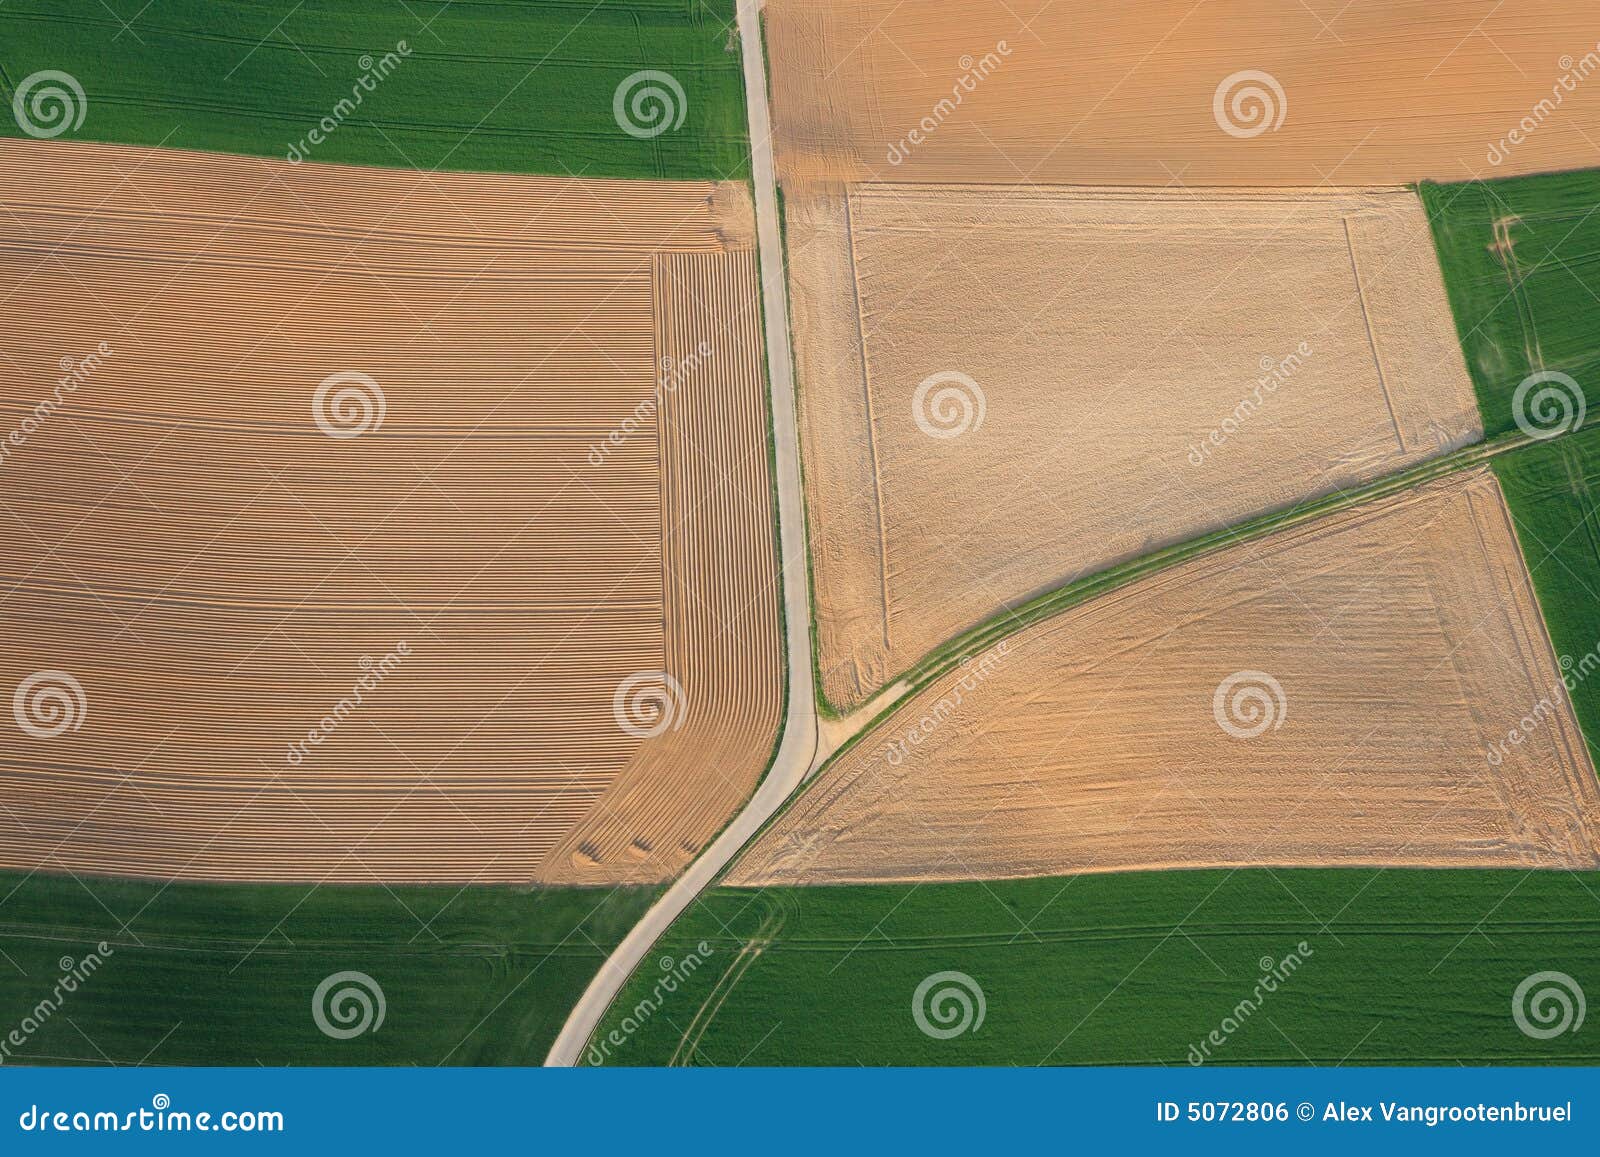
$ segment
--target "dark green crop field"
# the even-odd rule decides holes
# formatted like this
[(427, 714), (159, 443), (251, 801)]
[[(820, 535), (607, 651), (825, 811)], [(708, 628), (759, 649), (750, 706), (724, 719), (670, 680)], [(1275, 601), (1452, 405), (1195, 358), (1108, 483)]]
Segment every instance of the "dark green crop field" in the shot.
[(1563, 686), (1551, 690), (1567, 694), (1596, 761), (1600, 765), (1600, 426), (1590, 426), (1576, 433), (1523, 448), (1494, 460), (1494, 467), (1509, 506), (1540, 606), (1563, 672)]
[[(733, 0), (406, 0), (161, 0), (12, 0), (0, 7), (0, 78), (7, 106), (0, 133), (21, 135), (9, 106), (18, 87), (40, 70), (64, 71), (82, 88), (83, 122), (59, 137), (392, 166), (647, 178), (741, 178), (749, 167), (739, 55), (731, 32)], [(616, 112), (619, 85), (644, 69), (667, 75), (624, 89), (622, 106), (639, 136), (624, 130)], [(663, 93), (670, 110), (650, 98)]]
[[(1118, 874), (979, 883), (712, 891), (686, 913), (644, 962), (604, 1020), (588, 1052), (590, 1063), (744, 1065), (801, 1064), (881, 1065), (1201, 1063), (1596, 1063), (1600, 1040), (1592, 1025), (1542, 1038), (1524, 1034), (1512, 1015), (1513, 997), (1526, 977), (1560, 971), (1593, 994), (1600, 989), (1600, 874), (1503, 871), (1256, 870)], [(1560, 1024), (1549, 982), (1536, 982), (1525, 995), (1535, 1030)], [(944, 1038), (922, 1031), (914, 1009), (918, 988), (942, 972), (923, 992), (922, 1017), (934, 1030), (967, 1029)]]
[[(1590, 408), (1600, 403), (1600, 329), (1593, 320), (1600, 315), (1600, 169), (1448, 185), (1423, 184), (1420, 191), (1431, 221), (1452, 308), (1488, 436), (1515, 428), (1514, 399), (1518, 386), (1535, 371), (1558, 371), (1576, 380)], [(1544, 429), (1561, 420), (1563, 410), (1559, 393), (1539, 403), (1536, 391), (1524, 397), (1524, 409)]]
[[(653, 888), (623, 890), (169, 884), (85, 877), (3, 874), (0, 878), (0, 1042), (7, 1063), (124, 1063), (238, 1065), (540, 1064), (568, 1012), (609, 951), (659, 893)], [(367, 1030), (341, 1038), (320, 1030), (313, 999), (327, 978), (350, 971), (366, 976), (332, 981), (321, 1002), (321, 1016), (334, 1031), (347, 1032), (369, 1019)]]

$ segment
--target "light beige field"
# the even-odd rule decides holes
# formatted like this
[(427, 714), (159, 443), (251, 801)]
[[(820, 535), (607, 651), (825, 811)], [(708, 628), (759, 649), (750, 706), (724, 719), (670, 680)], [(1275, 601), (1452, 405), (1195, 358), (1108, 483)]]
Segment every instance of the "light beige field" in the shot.
[[(1184, 564), (1044, 622), (923, 690), (821, 776), (736, 865), (726, 882), (737, 885), (984, 879), (1126, 869), (1257, 865), (1596, 866), (1600, 861), (1600, 789), (1569, 707), (1497, 483), (1487, 471), (1475, 471)], [(1527, 738), (1489, 756), (1516, 726)]]
[[(202, 879), (603, 882), (666, 880), (727, 820), (766, 766), (782, 702), (764, 394), (749, 203), (739, 186), (426, 174), (78, 144), (0, 142), (0, 293), (19, 322), (0, 333), (0, 436), (33, 421), (0, 470), (0, 687), (50, 669), (78, 680), (88, 705), (76, 728), (49, 739), (0, 727), (0, 866)], [(661, 692), (664, 670), (682, 686), (662, 734), (640, 738), (620, 727), (614, 696), (632, 675)], [(332, 437), (316, 421), (316, 391), (328, 375), (350, 371), (376, 382), (321, 410)], [(81, 381), (58, 393), (67, 366)]]
[[(764, 12), (780, 177), (791, 187), (819, 179), (1172, 185), (1303, 185), (1400, 184), (1423, 179), (1454, 180), (1593, 165), (1600, 134), (1600, 54), (1592, 4), (1579, 0), (1136, 0), (1090, 5), (1041, 0), (768, 0)], [(1225, 79), (1265, 72), (1278, 88), (1244, 77), (1225, 88), (1222, 105), (1228, 123), (1252, 136), (1234, 136), (1220, 127), (1214, 101)], [(1272, 110), (1244, 95), (1254, 86)]]
[[(1037, 593), (1114, 563), (1296, 501), (1380, 476), (1481, 437), (1481, 426), (1420, 202), (1411, 191), (1187, 191), (862, 185), (841, 196), (788, 201), (790, 264), (823, 687), (835, 705), (854, 705), (948, 638)], [(931, 376), (950, 371), (966, 375), (921, 389)]]

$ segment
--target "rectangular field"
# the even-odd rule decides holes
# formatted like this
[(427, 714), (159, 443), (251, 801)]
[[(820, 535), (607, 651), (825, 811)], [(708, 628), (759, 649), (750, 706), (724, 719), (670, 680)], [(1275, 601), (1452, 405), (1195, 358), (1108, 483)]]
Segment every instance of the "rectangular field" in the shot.
[[(608, 953), (659, 893), (656, 888), (552, 889), (209, 885), (0, 873), (0, 1011), (10, 1029), (28, 1030), (24, 1017), (40, 1023), (7, 1058), (7, 1064), (300, 1065), (539, 1065), (573, 1003)], [(313, 996), (324, 979), (349, 970), (366, 974), (383, 996), (383, 1023), (344, 1040), (320, 1032), (312, 1012)], [(102, 964), (53, 1010), (38, 1011), (62, 974), (92, 955)], [(328, 1007), (324, 1015), (335, 1028), (354, 1026)]]
[(860, 185), (839, 196), (787, 200), (790, 262), (818, 615), (819, 665), (828, 699), (842, 707), (855, 704), (947, 639), (1039, 592), (1152, 550), (1317, 495), (1375, 478), (1479, 438), (1481, 430), (1421, 205), (1409, 190), (1206, 191)]
[[(705, 894), (651, 951), (598, 1028), (588, 1063), (743, 1065), (1185, 1065), (1199, 1060), (1217, 1064), (1593, 1064), (1600, 1060), (1600, 1037), (1585, 1028), (1540, 1040), (1520, 1032), (1512, 1015), (1512, 996), (1525, 978), (1548, 969), (1587, 979), (1600, 969), (1600, 876), (1593, 872), (1357, 870), (1245, 870), (1071, 876), (1021, 881), (750, 890), (724, 887)], [(942, 1040), (919, 1030), (912, 1008), (919, 985), (940, 972), (962, 972), (984, 995), (983, 1024)], [(661, 993), (656, 982), (693, 953), (703, 962), (674, 993)], [(1271, 993), (1258, 990), (1265, 960), (1280, 971), (1291, 953), (1301, 961)], [(952, 1028), (960, 1006), (948, 1004)]]
[(959, 181), (1167, 186), (1391, 184), (1540, 171), (1592, 164), (1600, 129), (1600, 87), (1588, 81), (1600, 67), (1591, 5), (1582, 0), (1377, 0), (1131, 0), (1093, 5), (1034, 0), (769, 0), (765, 8), (779, 173), (788, 186), (843, 180)]
[(1157, 868), (1374, 865), (1591, 869), (1600, 865), (1600, 785), (1569, 706), (1500, 491), (1489, 471), (1475, 469), (1184, 562), (1038, 623), (928, 684), (824, 770), (732, 867), (725, 880), (738, 886), (974, 880)]
[[(19, 0), (0, 8), (0, 85), (8, 107), (16, 88), (41, 69), (66, 72), (81, 86), (88, 112), (70, 135), (82, 139), (251, 154), (422, 169), (493, 170), (598, 177), (738, 179), (749, 175), (748, 142), (731, 0), (503, 0), (497, 3), (364, 0), (166, 0), (152, 7), (141, 0)], [(615, 106), (619, 87), (644, 70), (659, 75), (632, 82), (621, 105), (635, 131), (626, 130)], [(668, 109), (632, 102), (639, 91), (665, 96)], [(0, 135), (20, 134), (9, 115), (0, 121)]]
[[(1489, 436), (1518, 428), (1519, 412), (1526, 428), (1548, 431), (1569, 426), (1581, 402), (1587, 410), (1600, 405), (1600, 341), (1593, 318), (1600, 282), (1600, 169), (1512, 179), (1420, 187), (1436, 238), (1444, 278)], [(1519, 387), (1535, 371), (1558, 371), (1570, 380), (1531, 384), (1518, 398)]]
[(86, 708), (63, 734), (0, 732), (0, 866), (173, 878), (605, 883), (669, 878), (726, 819), (764, 768), (777, 726), (781, 685), (762, 366), (748, 200), (742, 185), (419, 174), (63, 142), (0, 145), (0, 290), (35, 320), (1, 335), (0, 423), (24, 436), (6, 443), (0, 676), (9, 690), (33, 680), (45, 721), (50, 687), (72, 679)]

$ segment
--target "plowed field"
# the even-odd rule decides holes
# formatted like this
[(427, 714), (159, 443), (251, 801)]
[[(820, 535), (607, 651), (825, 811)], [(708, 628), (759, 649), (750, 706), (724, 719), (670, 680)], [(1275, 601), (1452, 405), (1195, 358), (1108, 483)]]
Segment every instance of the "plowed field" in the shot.
[(770, 0), (765, 10), (780, 177), (791, 185), (823, 179), (1212, 186), (1217, 184), (1340, 185), (1462, 179), (1592, 165), (1600, 133), (1600, 56), (1591, 5), (1575, 0), (1212, 0), (1139, 0), (1093, 5), (1034, 0)]
[(735, 185), (445, 176), (77, 144), (6, 142), (0, 149), (0, 292), (27, 322), (0, 334), (0, 415), (12, 437), (0, 479), (1, 671), (8, 689), (37, 672), (65, 673), (82, 688), (73, 727), (43, 737), (44, 704), (18, 702), (18, 724), (0, 731), (0, 865), (201, 879), (598, 882), (668, 878), (728, 816), (764, 767), (777, 723), (781, 682), (755, 273), (747, 196)]
[(1084, 871), (1185, 867), (1329, 865), (1594, 867), (1600, 860), (1600, 788), (1572, 714), (1496, 481), (1480, 469), (1180, 565), (1029, 629), (922, 691), (822, 775), (732, 869), (727, 882), (738, 885), (992, 879)]
[(1410, 191), (1276, 192), (859, 185), (843, 196), (788, 201), (796, 348), (808, 480), (823, 687), (836, 705), (853, 705), (951, 636), (1030, 596), (1100, 568), (1306, 498), (1380, 476), (1481, 437), (1481, 427), (1420, 200)]

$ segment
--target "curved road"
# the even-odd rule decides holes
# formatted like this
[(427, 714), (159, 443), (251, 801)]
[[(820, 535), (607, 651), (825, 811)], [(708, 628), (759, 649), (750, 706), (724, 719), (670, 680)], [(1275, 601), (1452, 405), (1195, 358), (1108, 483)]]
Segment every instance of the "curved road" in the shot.
[(738, 0), (737, 14), (752, 150), (759, 265), (763, 288), (764, 323), (775, 441), (782, 593), (785, 614), (787, 662), (787, 709), (783, 734), (773, 764), (746, 807), (647, 912), (604, 963), (569, 1016), (544, 1063), (554, 1066), (575, 1066), (600, 1019), (632, 971), (669, 926), (805, 779), (817, 753), (818, 739), (806, 581), (804, 528), (794, 384), (789, 340), (787, 299), (771, 143), (771, 126), (759, 18), (760, 0)]

